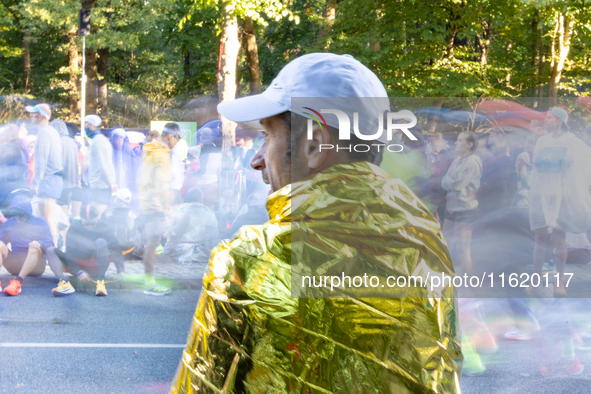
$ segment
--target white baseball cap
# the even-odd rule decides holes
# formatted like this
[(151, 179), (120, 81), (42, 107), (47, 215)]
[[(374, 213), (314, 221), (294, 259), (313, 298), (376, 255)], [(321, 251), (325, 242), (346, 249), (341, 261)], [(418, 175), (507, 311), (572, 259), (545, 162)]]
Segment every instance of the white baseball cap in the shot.
[(569, 116), (568, 112), (564, 109), (560, 107), (551, 107), (548, 111), (548, 113), (550, 113), (562, 120), (567, 129), (570, 129), (567, 122), (568, 122), (568, 118)]
[(111, 135), (114, 136), (118, 136), (122, 138), (125, 138), (126, 136), (126, 132), (124, 129), (120, 128), (116, 128), (111, 131)]
[(124, 188), (117, 190), (114, 194), (114, 196), (118, 198), (120, 200), (126, 203), (130, 202), (132, 198), (132, 193), (129, 189), (125, 188)]
[(38, 113), (40, 114), (48, 120), (50, 120), (51, 116), (51, 111), (50, 106), (44, 103), (41, 103), (34, 106), (27, 106), (26, 105), (25, 110), (30, 113)]
[(98, 115), (90, 114), (92, 115), (88, 115), (84, 118), (84, 122), (86, 122), (93, 125), (93, 126), (98, 127), (101, 125), (102, 121), (102, 120)]
[[(234, 122), (247, 122), (262, 119), (288, 111), (310, 118), (310, 108), (334, 108), (345, 112), (353, 122), (353, 112), (359, 112), (359, 124), (366, 125), (361, 129), (361, 134), (374, 134), (378, 123), (376, 114), (389, 111), (390, 105), (385, 88), (376, 75), (364, 65), (349, 55), (339, 55), (328, 53), (314, 53), (299, 57), (287, 64), (279, 73), (268, 88), (261, 94), (221, 103), (217, 107), (221, 115)], [(324, 116), (328, 125), (339, 128), (338, 117), (332, 113)], [(292, 101), (295, 98), (306, 98)]]

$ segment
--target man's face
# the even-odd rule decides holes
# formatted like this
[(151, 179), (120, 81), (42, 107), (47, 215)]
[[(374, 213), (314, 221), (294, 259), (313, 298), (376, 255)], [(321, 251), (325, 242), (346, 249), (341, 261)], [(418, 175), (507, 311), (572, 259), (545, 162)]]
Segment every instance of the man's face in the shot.
[(287, 123), (278, 115), (260, 120), (264, 128), (265, 139), (263, 144), (252, 158), (250, 162), (251, 167), (262, 172), (262, 177), (264, 182), (271, 185), (271, 191), (274, 192), (291, 183), (291, 161), (287, 153), (289, 148), (290, 131)]
[(499, 137), (496, 132), (491, 132), (489, 135), (488, 139), (488, 143), (489, 145), (494, 147), (495, 146), (499, 143)]
[(86, 122), (85, 123), (85, 128), (88, 130), (96, 130), (97, 128), (97, 127), (90, 123)]
[(548, 113), (545, 119), (545, 125), (547, 129), (552, 130), (556, 130), (560, 129), (563, 123), (563, 121), (555, 115), (551, 113)]
[(175, 147), (179, 140), (179, 138), (177, 135), (169, 134), (168, 135), (166, 139), (166, 142), (169, 148), (172, 149)]
[(124, 140), (122, 137), (118, 136), (113, 139), (114, 145), (117, 150), (121, 150), (121, 149), (123, 145)]
[(33, 124), (37, 124), (42, 123), (42, 122), (44, 118), (40, 113), (32, 112), (33, 113), (29, 113), (29, 117)]
[(26, 223), (28, 220), (28, 215), (16, 215), (15, 217), (18, 223)]

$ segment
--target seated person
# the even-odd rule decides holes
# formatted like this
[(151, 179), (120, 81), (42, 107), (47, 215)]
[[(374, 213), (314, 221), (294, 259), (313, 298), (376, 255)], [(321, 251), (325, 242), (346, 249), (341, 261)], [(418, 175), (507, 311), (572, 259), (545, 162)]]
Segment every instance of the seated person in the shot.
[[(3, 264), (11, 274), (16, 276), (4, 290), (4, 295), (15, 296), (21, 293), (21, 287), (23, 279), (28, 276), (41, 276), (45, 270), (45, 259), (49, 262), (50, 267), (59, 280), (58, 287), (53, 289), (53, 296), (62, 296), (76, 292), (62, 272), (61, 265), (57, 257), (50, 229), (46, 221), (32, 214), (32, 205), (30, 199), (22, 195), (18, 195), (12, 199), (9, 210), (5, 214), (9, 218), (0, 229), (0, 268)], [(7, 243), (11, 244), (11, 249), (8, 249)]]
[(187, 192), (183, 205), (182, 203), (172, 216), (171, 223), (167, 232), (169, 239), (164, 248), (164, 253), (176, 261), (190, 260), (195, 246), (204, 246), (206, 251), (205, 260), (206, 261), (210, 251), (218, 241), (218, 225), (216, 217), (213, 211), (208, 207), (202, 203), (202, 195), (199, 188), (195, 188)]
[(137, 256), (142, 256), (143, 238), (134, 214), (130, 207), (133, 195), (129, 189), (120, 189), (114, 194), (112, 206), (105, 211), (98, 222), (97, 231), (108, 237), (114, 237), (117, 242), (116, 248), (109, 251), (117, 267), (118, 274), (124, 273), (124, 261), (123, 256), (128, 255), (132, 253)]
[(242, 226), (251, 225), (263, 224), (269, 221), (269, 215), (266, 208), (266, 200), (264, 195), (253, 193), (247, 197), (247, 203), (238, 213), (232, 224), (227, 236), (233, 236)]
[[(91, 277), (98, 277), (95, 294), (97, 296), (106, 296), (107, 292), (104, 281), (107, 268), (109, 264), (109, 256), (110, 250), (117, 249), (118, 247), (116, 238), (107, 236), (96, 230), (99, 219), (97, 208), (92, 204), (82, 208), (80, 220), (74, 220), (68, 231), (66, 239), (66, 253), (56, 249), (56, 253), (69, 272), (78, 276), (79, 280), (86, 282), (91, 281)], [(117, 258), (117, 254), (113, 253), (111, 257)]]

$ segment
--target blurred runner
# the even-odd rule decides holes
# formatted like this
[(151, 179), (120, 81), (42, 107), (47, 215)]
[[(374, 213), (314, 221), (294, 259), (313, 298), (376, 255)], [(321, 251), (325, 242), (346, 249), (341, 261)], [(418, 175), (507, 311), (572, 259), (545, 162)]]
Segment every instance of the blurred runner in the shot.
[(171, 151), (171, 180), (170, 184), (171, 190), (171, 203), (174, 205), (181, 203), (181, 191), (185, 177), (185, 162), (187, 158), (188, 151), (188, 147), (187, 143), (184, 139), (184, 133), (178, 124), (174, 123), (168, 123), (164, 125), (163, 133), (165, 132), (178, 135), (179, 139), (178, 142)]
[(193, 189), (196, 184), (197, 176), (197, 172), (199, 168), (199, 159), (201, 151), (201, 145), (196, 145), (188, 149), (187, 160), (189, 161), (189, 165), (186, 170), (185, 177), (180, 193), (183, 199), (188, 191)]
[(119, 189), (129, 189), (133, 196), (132, 205), (137, 210), (140, 206), (137, 198), (138, 192), (138, 173), (141, 162), (141, 148), (131, 148), (127, 134), (123, 128), (117, 126), (111, 132), (109, 139), (113, 148), (113, 163), (115, 171), (116, 183)]
[(482, 163), (479, 157), (473, 153), (476, 151), (478, 141), (475, 132), (464, 132), (459, 134), (455, 146), (455, 150), (460, 156), (454, 160), (446, 174), (442, 179), (441, 184), (442, 188), (448, 191), (446, 198), (446, 210), (443, 225), (443, 232), (448, 242), (449, 251), (453, 251), (453, 246), (457, 246), (460, 262), (464, 272), (470, 274), (473, 268), (471, 252), (472, 228), (472, 223), (477, 219), (476, 210), (478, 206), (477, 191), (480, 185), (480, 178), (482, 171)]
[(7, 207), (10, 202), (10, 196), (12, 192), (18, 189), (26, 189), (27, 158), (24, 153), (21, 147), (21, 142), (18, 136), (19, 132), (18, 126), (10, 124), (0, 127), (0, 208)]
[(62, 159), (63, 169), (62, 173), (63, 185), (63, 190), (58, 203), (63, 210), (65, 215), (68, 216), (68, 208), (73, 194), (79, 186), (78, 161), (78, 152), (80, 148), (79, 144), (75, 139), (71, 137), (66, 124), (62, 120), (57, 120), (51, 121), (50, 125), (59, 133), (62, 146)]
[(154, 139), (143, 146), (142, 169), (139, 190), (140, 205), (144, 223), (144, 231), (145, 247), (143, 257), (143, 261), (145, 268), (145, 285), (144, 294), (157, 296), (169, 294), (172, 289), (162, 285), (154, 280), (154, 267), (156, 250), (166, 229), (166, 214), (170, 212), (170, 179), (171, 175), (170, 152), (181, 137), (177, 134), (164, 131), (160, 140)]
[[(110, 203), (112, 193), (116, 192), (118, 188), (116, 181), (115, 170), (113, 163), (113, 149), (109, 141), (106, 136), (96, 129), (89, 128), (86, 132), (88, 138), (92, 140), (90, 148), (89, 173), (89, 181), (91, 196), (91, 201), (96, 205), (99, 218)], [(92, 117), (91, 120), (96, 120)]]
[(63, 170), (63, 165), (62, 146), (60, 136), (56, 130), (48, 124), (51, 116), (51, 112), (50, 107), (46, 104), (37, 104), (39, 105), (25, 107), (26, 111), (29, 112), (31, 121), (38, 127), (38, 133), (35, 144), (35, 174), (30, 191), (41, 198), (39, 203), (43, 219), (48, 223), (52, 236), (54, 246), (57, 246), (57, 235), (54, 219), (56, 202), (61, 196), (63, 188), (63, 180), (61, 175)]
[[(591, 148), (569, 131), (567, 110), (557, 107), (551, 107), (547, 114), (546, 129), (551, 133), (538, 138), (534, 149), (532, 173), (530, 180), (531, 189), (530, 193), (531, 203), (529, 214), (531, 230), (535, 231), (535, 245), (533, 261), (535, 274), (541, 275), (547, 251), (554, 249), (555, 262), (559, 279), (555, 285), (555, 296), (566, 296), (563, 278), (567, 255), (565, 232), (585, 233), (591, 229), (591, 196), (588, 189), (591, 184)], [(548, 248), (550, 233), (553, 241), (553, 248)]]

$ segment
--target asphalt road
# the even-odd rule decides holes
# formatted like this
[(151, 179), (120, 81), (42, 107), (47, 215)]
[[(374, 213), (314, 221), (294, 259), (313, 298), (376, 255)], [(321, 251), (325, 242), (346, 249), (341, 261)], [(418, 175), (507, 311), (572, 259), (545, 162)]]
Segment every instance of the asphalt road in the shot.
[(55, 286), (55, 281), (38, 278), (26, 278), (21, 295), (14, 297), (0, 296), (0, 393), (123, 393), (166, 393), (176, 370), (187, 336), (200, 290), (175, 290), (169, 295), (161, 297), (145, 296), (140, 288), (110, 290), (108, 297), (99, 297), (83, 292), (64, 298), (54, 298), (51, 294), (51, 288)]
[[(140, 288), (109, 289), (109, 297), (96, 297), (83, 291), (69, 297), (54, 298), (50, 292), (56, 281), (43, 278), (27, 278), (22, 294), (16, 297), (0, 296), (0, 393), (44, 393), (48, 392), (101, 394), (106, 393), (166, 393), (178, 365), (200, 290), (174, 290), (170, 295), (162, 297), (145, 296)], [(481, 354), (486, 370), (480, 377), (462, 377), (462, 390), (463, 394), (562, 393), (591, 393), (591, 350), (576, 350), (578, 357), (588, 367), (578, 376), (540, 375), (540, 360), (559, 358), (560, 350), (557, 340), (564, 334), (564, 323), (568, 320), (571, 326), (580, 331), (588, 323), (591, 328), (590, 302), (578, 300), (561, 300), (559, 304), (548, 304), (539, 316), (543, 330), (538, 338), (528, 342), (497, 340), (499, 348), (495, 354)], [(491, 330), (499, 339), (508, 327), (510, 312), (505, 299), (482, 300), (482, 312)], [(545, 301), (537, 301), (541, 306)]]
[[(535, 338), (529, 341), (510, 341), (501, 338), (507, 330), (511, 315), (506, 299), (488, 299), (482, 301), (482, 311), (490, 329), (497, 337), (498, 351), (492, 354), (481, 354), (481, 359), (487, 370), (482, 375), (471, 377), (463, 376), (461, 382), (462, 394), (520, 394), (524, 393), (547, 394), (568, 394), (591, 393), (591, 350), (583, 350), (575, 348), (575, 352), (585, 369), (577, 375), (558, 373), (541, 374), (541, 365), (551, 365), (561, 359), (561, 349), (560, 340), (569, 337), (573, 329), (579, 333), (588, 332), (591, 326), (590, 301), (581, 299), (548, 299), (536, 300), (533, 308), (541, 326), (541, 330)], [(586, 339), (583, 344), (591, 349), (591, 339)]]

